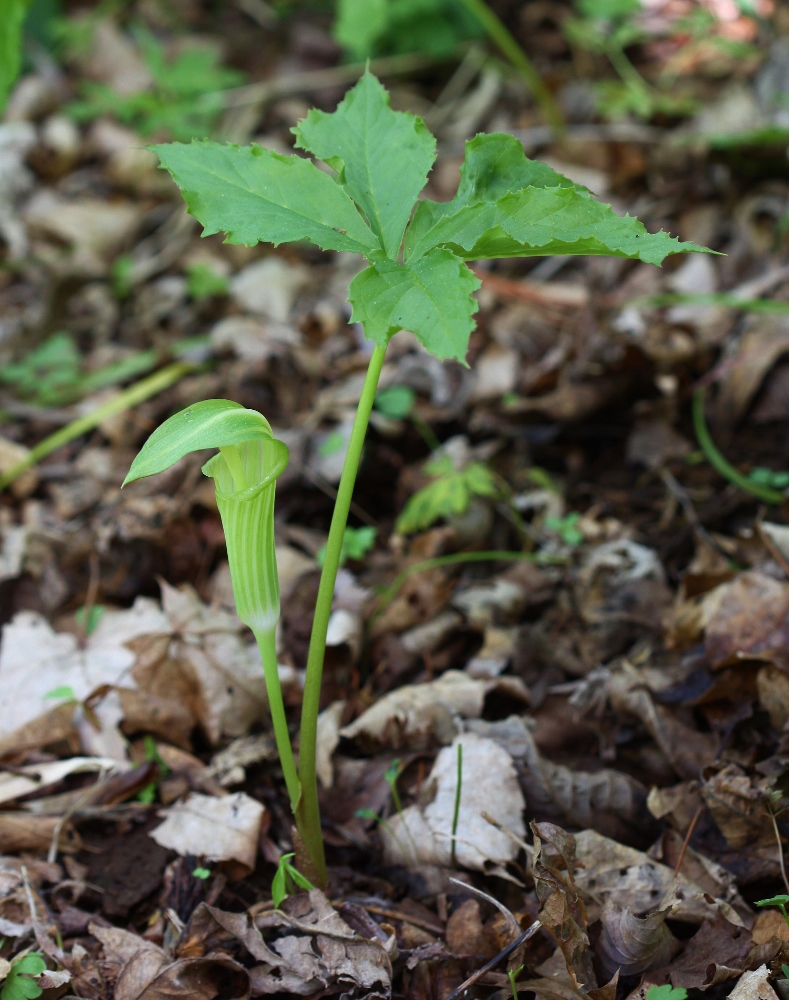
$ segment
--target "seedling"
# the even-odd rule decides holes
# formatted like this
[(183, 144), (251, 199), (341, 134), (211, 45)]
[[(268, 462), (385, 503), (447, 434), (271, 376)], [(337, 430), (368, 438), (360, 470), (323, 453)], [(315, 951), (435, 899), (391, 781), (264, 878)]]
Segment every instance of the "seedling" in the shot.
[(517, 978), (526, 966), (522, 965), (517, 968), (508, 970), (508, 976), (513, 1000), (518, 1000), (518, 995)]
[(789, 895), (781, 894), (770, 898), (756, 901), (755, 905), (760, 907), (767, 906), (774, 906), (778, 908), (782, 914), (786, 923), (789, 927), (789, 914), (787, 911), (787, 905), (789, 905)]
[(686, 1000), (688, 991), (684, 988), (676, 988), (667, 983), (661, 986), (653, 985), (648, 988), (646, 995), (646, 1000)]
[(389, 338), (400, 329), (409, 329), (436, 358), (454, 358), (464, 364), (477, 305), (472, 295), (481, 284), (465, 262), (481, 259), (559, 254), (614, 255), (658, 264), (670, 253), (705, 249), (662, 233), (650, 234), (637, 219), (617, 214), (544, 164), (526, 159), (519, 140), (504, 134), (479, 135), (467, 144), (460, 186), (453, 201), (418, 200), (436, 156), (436, 141), (419, 117), (390, 109), (387, 91), (368, 70), (333, 113), (314, 110), (294, 129), (297, 147), (324, 161), (333, 176), (303, 156), (279, 154), (256, 145), (242, 147), (206, 141), (153, 147), (183, 193), (190, 212), (202, 223), (205, 235), (225, 231), (229, 242), (247, 245), (307, 241), (323, 249), (363, 254), (370, 265), (355, 277), (349, 290), (353, 322), (360, 322), (374, 346), (348, 444), (328, 538), (315, 609), (302, 706), (297, 774), (277, 675), (274, 637), (279, 605), (273, 537), (274, 482), (288, 458), (263, 416), (222, 399), (198, 403), (165, 422), (151, 437), (133, 463), (126, 482), (163, 471), (188, 452), (213, 447), (221, 450), (203, 469), (215, 479), (239, 618), (250, 625), (260, 645), (280, 760), (299, 832), (320, 884), (326, 884), (316, 780), (316, 740), (327, 629), (355, 480)]
[(199, 866), (192, 870), (192, 876), (202, 881), (206, 881), (211, 877), (211, 872), (209, 868)]
[(30, 0), (3, 0), (0, 22), (0, 112), (20, 71), (22, 62), (22, 41), (23, 25)]
[(151, 89), (131, 94), (119, 94), (107, 85), (88, 81), (81, 85), (83, 100), (72, 104), (66, 109), (78, 121), (89, 121), (104, 115), (112, 115), (122, 122), (135, 128), (146, 138), (160, 133), (183, 141), (210, 134), (223, 107), (221, 91), (243, 83), (244, 77), (238, 71), (219, 65), (217, 52), (210, 46), (202, 45), (187, 49), (171, 60), (167, 58), (163, 45), (148, 31), (138, 25), (132, 32), (153, 80)]
[(577, 512), (572, 512), (562, 517), (548, 517), (545, 522), (545, 526), (548, 530), (557, 534), (564, 544), (574, 547), (582, 543), (584, 539), (584, 536), (578, 525), (581, 519), (581, 514)]
[(463, 771), (462, 743), (458, 743), (457, 750), (457, 768), (456, 787), (451, 836), (451, 864), (454, 868), (456, 864), (456, 850), (457, 832), (461, 799)]
[(218, 273), (207, 264), (195, 263), (187, 266), (187, 292), (191, 298), (200, 301), (216, 296), (227, 295), (229, 288), (229, 280), (223, 275)]
[[(355, 560), (361, 560), (374, 547), (378, 529), (370, 526), (364, 526), (356, 529), (347, 527), (344, 533), (339, 565), (343, 566), (348, 559)], [(316, 560), (321, 567), (324, 563), (328, 544), (323, 544), (316, 554)]]
[(33, 977), (41, 975), (46, 969), (46, 963), (41, 953), (30, 953), (13, 962), (0, 991), (0, 1000), (35, 1000), (40, 997), (43, 991)]
[(281, 856), (271, 887), (273, 905), (278, 909), (287, 897), (292, 894), (294, 885), (307, 890), (315, 888), (312, 884), (290, 861), (294, 856), (293, 852)]
[(396, 523), (396, 529), (401, 535), (423, 530), (441, 519), (463, 514), (474, 497), (494, 497), (501, 494), (501, 488), (491, 470), (483, 462), (473, 461), (460, 470), (455, 469), (449, 456), (444, 455), (428, 461), (423, 468), (434, 480), (410, 497)]
[(416, 395), (413, 389), (404, 385), (394, 385), (379, 391), (376, 395), (374, 405), (375, 409), (387, 418), (394, 420), (401, 420), (411, 415), (415, 404)]

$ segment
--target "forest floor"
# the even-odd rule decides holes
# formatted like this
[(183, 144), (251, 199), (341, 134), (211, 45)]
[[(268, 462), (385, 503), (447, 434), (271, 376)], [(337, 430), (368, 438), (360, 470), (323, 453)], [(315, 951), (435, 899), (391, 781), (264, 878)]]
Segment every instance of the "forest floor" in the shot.
[[(669, 258), (664, 267), (597, 257), (516, 259), (477, 266), (482, 285), (467, 366), (434, 360), (404, 331), (391, 341), (354, 498), (351, 550), (335, 591), (319, 735), (319, 776), (329, 877), (327, 892), (296, 893), (275, 910), (270, 889), (280, 858), (295, 849), (253, 636), (235, 618), (220, 518), (201, 455), (119, 490), (140, 444), (168, 415), (197, 400), (223, 396), (264, 413), (292, 454), (277, 487), (276, 526), (282, 597), (279, 669), (295, 737), (320, 554), (370, 350), (345, 301), (358, 258), (295, 246), (246, 248), (204, 238), (145, 142), (191, 128), (167, 102), (130, 116), (72, 109), (88, 80), (119, 96), (151, 91), (151, 37), (170, 60), (199, 41), (236, 69), (215, 134), (290, 152), (293, 126), (314, 105), (332, 111), (353, 79), (321, 10), (286, 11), (275, 24), (266, 3), (139, 2), (113, 17), (68, 7), (58, 58), (36, 45), (0, 126), (0, 471), (5, 472), (49, 436), (106, 403), (109, 415), (17, 477), (0, 496), (0, 974), (3, 998), (79, 996), (93, 1000), (336, 994), (442, 1000), (540, 921), (540, 928), (475, 981), (470, 996), (503, 998), (517, 991), (552, 1000), (643, 998), (650, 984), (751, 1000), (788, 996), (789, 927), (779, 911), (753, 904), (789, 890), (783, 858), (789, 826), (789, 506), (780, 500), (789, 482), (789, 134), (783, 106), (789, 78), (787, 9), (752, 17), (722, 0), (649, 3), (641, 44), (627, 50), (648, 82), (647, 110), (611, 120), (594, 108), (595, 85), (616, 80), (607, 58), (567, 43), (568, 6), (552, 1), (497, 6), (568, 116), (567, 131), (552, 135), (517, 74), (477, 40), (452, 59), (411, 54), (373, 63), (398, 109), (421, 113), (439, 141), (428, 194), (443, 201), (455, 193), (465, 140), (482, 130), (515, 133), (528, 152), (647, 224), (721, 252)], [(414, 533), (395, 530), (408, 499), (438, 475), (453, 496), (472, 462), (497, 489)], [(699, 402), (715, 445), (752, 489), (723, 478), (700, 443)], [(130, 409), (111, 401), (157, 371), (161, 389)], [(46, 957), (24, 980), (5, 961), (29, 953)], [(459, 813), (454, 815), (459, 743), (463, 746)], [(454, 564), (420, 569), (420, 562), (454, 553)], [(703, 32), (676, 27), (702, 12)]]

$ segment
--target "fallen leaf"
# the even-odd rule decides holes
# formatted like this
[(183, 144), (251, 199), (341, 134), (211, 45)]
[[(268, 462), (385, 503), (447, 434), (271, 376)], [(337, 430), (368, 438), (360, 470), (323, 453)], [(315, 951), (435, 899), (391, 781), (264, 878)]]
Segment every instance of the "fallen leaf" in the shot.
[[(671, 964), (669, 975), (673, 987), (691, 989), (704, 989), (735, 977), (744, 971), (752, 943), (751, 936), (743, 927), (730, 923), (719, 913), (715, 919), (705, 921), (686, 946), (682, 955)], [(754, 936), (753, 943), (757, 943)]]
[(161, 846), (175, 851), (182, 856), (190, 855), (203, 857), (212, 861), (235, 860), (251, 871), (255, 865), (261, 821), (266, 807), (242, 792), (218, 798), (192, 793), (186, 799), (160, 814), (166, 817), (163, 823), (150, 832), (150, 836)]
[(754, 571), (741, 573), (732, 583), (724, 584), (717, 607), (706, 626), (705, 647), (708, 659), (715, 670), (744, 659), (764, 660), (789, 669), (789, 586), (763, 574)]
[(756, 970), (743, 973), (729, 995), (729, 1000), (778, 1000), (777, 996), (769, 982), (770, 973), (766, 965), (762, 965)]
[(643, 917), (637, 916), (609, 897), (601, 914), (602, 931), (599, 942), (602, 961), (609, 975), (619, 970), (622, 975), (633, 975), (664, 966), (681, 950), (681, 945), (665, 924), (667, 910), (657, 910)]
[(485, 681), (473, 678), (460, 671), (448, 670), (434, 681), (419, 685), (408, 685), (387, 693), (352, 723), (341, 730), (341, 737), (355, 740), (365, 749), (371, 751), (385, 747), (395, 750), (405, 749), (416, 750), (451, 742), (457, 732), (456, 718), (475, 718), (481, 715), (486, 696), (495, 691), (501, 692), (528, 705), (529, 697), (527, 689), (516, 677), (506, 677)]
[[(413, 805), (394, 816), (381, 829), (384, 852), (390, 863), (411, 864), (415, 862), (449, 865), (452, 857), (451, 849), (458, 773), (458, 746), (462, 746), (462, 776), (456, 838), (456, 859), (461, 866), (483, 870), (490, 862), (503, 864), (517, 857), (519, 848), (513, 837), (522, 839), (525, 833), (523, 814), (525, 803), (511, 757), (495, 741), (472, 734), (462, 734), (448, 747), (439, 752), (427, 781), (425, 794), (432, 797), (426, 806)], [(487, 814), (513, 836), (509, 836), (486, 819)]]

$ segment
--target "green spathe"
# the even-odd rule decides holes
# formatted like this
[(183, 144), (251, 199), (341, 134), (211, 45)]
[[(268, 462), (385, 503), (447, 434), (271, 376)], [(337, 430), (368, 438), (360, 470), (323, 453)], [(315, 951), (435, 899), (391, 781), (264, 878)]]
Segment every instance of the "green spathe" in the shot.
[(215, 480), (216, 497), (225, 535), (233, 591), (238, 617), (255, 632), (264, 632), (275, 628), (280, 613), (279, 588), (275, 551), (274, 524), (274, 505), (276, 480), (288, 463), (288, 449), (282, 442), (271, 437), (246, 442), (223, 450), (203, 466), (203, 473)]
[(435, 140), (419, 117), (391, 109), (386, 90), (368, 70), (332, 114), (314, 109), (294, 130), (297, 146), (323, 161), (334, 173), (333, 177), (300, 155), (285, 156), (254, 146), (241, 147), (207, 142), (153, 146), (183, 193), (190, 212), (203, 224), (205, 235), (223, 231), (231, 243), (308, 241), (323, 249), (364, 254), (370, 266), (354, 279), (349, 295), (355, 321), (362, 323), (367, 337), (383, 348), (394, 331), (408, 328), (436, 357), (465, 360), (476, 304), (472, 296), (480, 284), (466, 262), (486, 258), (559, 254), (619, 256), (659, 264), (668, 254), (706, 249), (662, 233), (650, 234), (638, 219), (620, 215), (545, 164), (528, 159), (516, 137), (504, 134), (479, 135), (467, 143), (460, 188), (448, 204), (419, 198), (435, 158)]

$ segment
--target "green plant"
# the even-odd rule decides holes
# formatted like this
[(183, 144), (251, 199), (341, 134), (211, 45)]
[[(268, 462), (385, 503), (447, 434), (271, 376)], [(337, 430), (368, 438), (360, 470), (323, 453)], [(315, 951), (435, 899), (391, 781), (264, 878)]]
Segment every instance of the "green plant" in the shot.
[(575, 0), (577, 15), (567, 18), (564, 23), (565, 34), (570, 42), (577, 47), (606, 57), (620, 79), (600, 81), (595, 87), (599, 111), (607, 116), (618, 117), (631, 113), (643, 118), (650, 118), (657, 113), (680, 114), (693, 113), (695, 103), (668, 90), (655, 88), (637, 70), (626, 53), (626, 48), (646, 40), (647, 35), (634, 19), (634, 15), (641, 11), (641, 0)]
[(511, 993), (513, 1000), (518, 1000), (518, 995), (517, 978), (526, 966), (522, 965), (517, 968), (508, 970), (508, 977), (510, 984)]
[(577, 546), (583, 542), (584, 536), (578, 525), (581, 519), (581, 514), (577, 512), (571, 512), (562, 517), (547, 517), (545, 523), (545, 527), (559, 536), (562, 542), (570, 546)]
[[(378, 529), (370, 526), (364, 526), (359, 528), (346, 527), (345, 529), (340, 557), (340, 566), (343, 566), (348, 559), (361, 560), (374, 547)], [(316, 561), (322, 566), (326, 556), (327, 544), (323, 544), (316, 554)]]
[(466, 511), (472, 498), (478, 496), (496, 496), (502, 492), (494, 474), (484, 463), (476, 461), (469, 462), (464, 468), (456, 470), (448, 456), (441, 456), (427, 462), (423, 468), (434, 479), (410, 497), (396, 523), (396, 530), (403, 534), (423, 530), (440, 519), (462, 514)]
[(778, 908), (782, 914), (788, 927), (789, 925), (789, 912), (786, 911), (789, 904), (789, 895), (784, 894), (780, 894), (775, 896), (755, 902), (755, 905), (759, 907), (770, 906), (774, 906)]
[(333, 31), (334, 36), (347, 53), (358, 60), (374, 55), (388, 53), (424, 52), (438, 56), (451, 54), (461, 42), (482, 34), (477, 20), (463, 9), (456, 0), (351, 0), (338, 0)]
[(158, 775), (156, 779), (145, 786), (137, 793), (137, 800), (144, 804), (152, 804), (155, 800), (158, 788), (159, 781), (170, 773), (170, 770), (160, 754), (153, 736), (147, 735), (144, 738), (144, 762), (149, 763), (156, 763), (158, 770)]
[(104, 115), (111, 115), (148, 137), (159, 134), (183, 141), (210, 134), (223, 107), (222, 91), (243, 83), (244, 74), (219, 64), (218, 54), (212, 46), (200, 45), (188, 48), (169, 59), (163, 45), (149, 30), (137, 25), (132, 34), (142, 54), (153, 81), (151, 88), (131, 94), (119, 94), (108, 85), (87, 81), (81, 84), (82, 99), (67, 106), (68, 113), (78, 121), (89, 121)]
[(40, 997), (43, 991), (33, 977), (41, 975), (46, 969), (46, 963), (41, 953), (30, 953), (13, 962), (0, 990), (0, 1000), (35, 1000)]
[(192, 872), (192, 876), (202, 881), (206, 881), (211, 877), (211, 872), (209, 868), (200, 866), (194, 868)]
[(221, 295), (227, 295), (229, 288), (229, 280), (223, 275), (218, 273), (207, 264), (195, 263), (187, 266), (187, 290), (190, 297), (199, 301)]
[(413, 410), (416, 398), (414, 390), (404, 385), (393, 385), (376, 393), (374, 405), (375, 409), (383, 415), (392, 420), (400, 420), (410, 416)]
[[(155, 146), (161, 161), (181, 189), (190, 212), (202, 223), (205, 235), (223, 231), (231, 243), (308, 241), (323, 249), (362, 253), (370, 265), (351, 282), (352, 321), (361, 323), (374, 346), (350, 436), (330, 528), (318, 592), (307, 664), (301, 719), (298, 775), (293, 760), (273, 651), (276, 575), (270, 505), (254, 533), (242, 525), (241, 508), (264, 483), (274, 489), (276, 445), (264, 417), (223, 400), (200, 403), (171, 418), (151, 436), (132, 466), (126, 481), (163, 470), (179, 457), (196, 448), (219, 447), (221, 452), (204, 469), (216, 478), (239, 617), (260, 633), (263, 625), (250, 614), (248, 587), (255, 575), (268, 581), (263, 658), (278, 749), (298, 831), (319, 883), (326, 883), (316, 780), (316, 740), (327, 629), (355, 480), (389, 338), (400, 329), (410, 329), (431, 354), (464, 362), (477, 304), (472, 297), (480, 283), (465, 261), (487, 258), (568, 254), (615, 255), (659, 264), (667, 254), (705, 248), (677, 241), (665, 233), (649, 234), (638, 220), (621, 216), (545, 165), (525, 158), (521, 143), (510, 135), (481, 135), (468, 142), (460, 186), (454, 200), (442, 203), (418, 199), (436, 155), (436, 142), (419, 117), (392, 111), (385, 88), (368, 71), (332, 114), (314, 109), (295, 129), (297, 146), (329, 165), (334, 177), (299, 155), (281, 155), (255, 145), (244, 147), (207, 142)], [(242, 496), (232, 494), (230, 477), (247, 483), (246, 451), (265, 446), (268, 464), (259, 463)]]
[(684, 988), (676, 988), (669, 984), (665, 984), (660, 986), (652, 985), (648, 988), (646, 995), (646, 1000), (686, 1000), (688, 991)]
[(456, 785), (451, 836), (451, 864), (454, 868), (456, 864), (456, 848), (457, 832), (461, 799), (463, 772), (463, 752), (462, 743), (458, 743), (457, 748), (457, 766)]
[(30, 0), (0, 0), (0, 111), (2, 111), (9, 93), (20, 71), (22, 62), (22, 38), (23, 26)]
[(694, 391), (692, 406), (694, 428), (699, 445), (708, 461), (719, 474), (741, 489), (770, 504), (781, 505), (787, 496), (779, 489), (773, 488), (773, 484), (759, 481), (759, 477), (755, 478), (744, 475), (734, 468), (715, 446), (706, 423), (704, 410), (705, 388), (701, 386)]
[(272, 884), (271, 891), (275, 908), (279, 908), (284, 901), (293, 891), (293, 885), (308, 890), (314, 889), (313, 885), (289, 860), (295, 856), (292, 852), (281, 856)]

